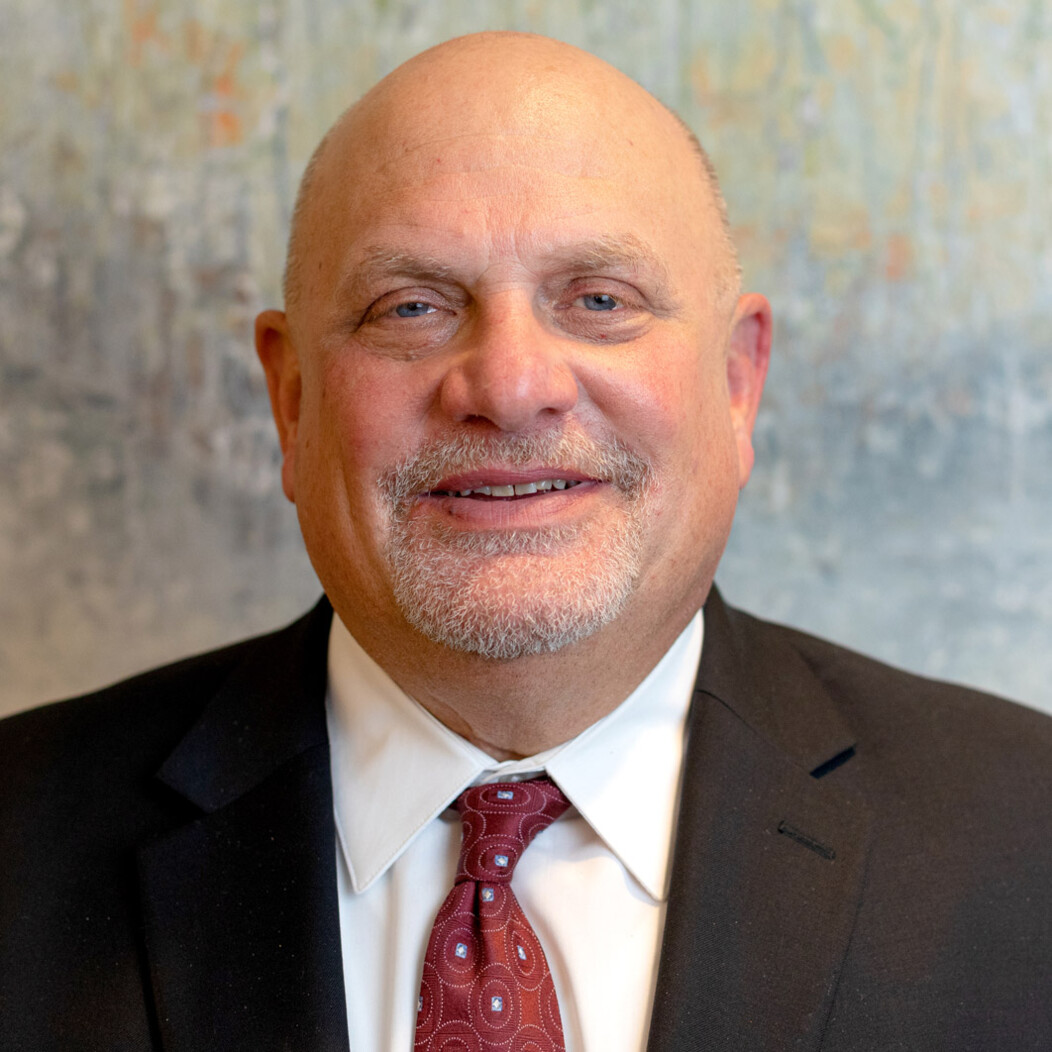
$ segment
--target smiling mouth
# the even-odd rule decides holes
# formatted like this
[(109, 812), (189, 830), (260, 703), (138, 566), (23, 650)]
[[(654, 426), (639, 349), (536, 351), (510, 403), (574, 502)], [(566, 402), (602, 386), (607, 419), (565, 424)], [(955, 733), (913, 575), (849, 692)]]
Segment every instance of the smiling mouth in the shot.
[(498, 484), (477, 486), (469, 489), (453, 490), (431, 490), (428, 495), (437, 497), (482, 498), (505, 500), (531, 496), (536, 494), (570, 489), (580, 485), (587, 480), (573, 479), (554, 478), (513, 484)]

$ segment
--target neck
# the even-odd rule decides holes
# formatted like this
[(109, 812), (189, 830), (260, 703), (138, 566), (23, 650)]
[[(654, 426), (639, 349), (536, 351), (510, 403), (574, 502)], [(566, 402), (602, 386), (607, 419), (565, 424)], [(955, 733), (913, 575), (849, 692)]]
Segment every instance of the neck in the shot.
[(359, 624), (347, 625), (362, 646), (408, 695), (418, 702), (447, 727), (498, 760), (514, 759), (537, 754), (572, 738), (619, 706), (653, 669), (695, 613), (691, 609), (678, 618), (664, 618), (659, 630), (643, 631), (623, 617), (587, 639), (552, 653), (498, 661), (456, 652), (415, 635), (399, 648), (376, 645), (381, 642)]

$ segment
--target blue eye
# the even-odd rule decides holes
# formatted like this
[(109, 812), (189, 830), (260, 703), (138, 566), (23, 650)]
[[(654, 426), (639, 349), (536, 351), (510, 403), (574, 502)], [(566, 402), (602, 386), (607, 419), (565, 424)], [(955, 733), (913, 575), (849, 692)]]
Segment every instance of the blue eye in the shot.
[(434, 309), (431, 305), (420, 301), (412, 301), (406, 303), (400, 304), (395, 308), (395, 312), (399, 317), (408, 318), (419, 317), (430, 312)]
[(618, 305), (618, 301), (612, 296), (608, 294), (590, 294), (582, 297), (582, 301), (586, 309), (594, 311), (607, 311), (615, 309)]

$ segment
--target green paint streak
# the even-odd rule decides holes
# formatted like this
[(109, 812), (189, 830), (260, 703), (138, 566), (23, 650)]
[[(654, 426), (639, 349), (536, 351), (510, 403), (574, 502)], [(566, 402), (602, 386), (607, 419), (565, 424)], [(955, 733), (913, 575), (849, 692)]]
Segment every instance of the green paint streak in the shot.
[(858, 6), (864, 16), (880, 29), (883, 34), (891, 40), (897, 42), (900, 34), (894, 23), (885, 13), (879, 0), (857, 0)]

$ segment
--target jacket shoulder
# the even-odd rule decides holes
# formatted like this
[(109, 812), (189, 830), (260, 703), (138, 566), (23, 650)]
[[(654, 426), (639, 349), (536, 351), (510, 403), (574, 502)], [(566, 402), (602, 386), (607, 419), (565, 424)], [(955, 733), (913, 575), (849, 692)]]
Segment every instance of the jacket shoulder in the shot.
[[(323, 679), (329, 608), (325, 604), (285, 629), (155, 669), (81, 697), (41, 707), (0, 721), (0, 928), (0, 1048), (82, 1047), (90, 1032), (92, 1047), (115, 1049), (149, 1048), (156, 1028), (143, 954), (144, 917), (139, 866), (143, 849), (203, 820), (205, 807), (162, 776), (173, 755), (180, 755), (200, 783), (227, 784), (223, 779), (257, 777), (260, 762), (277, 766), (285, 755), (272, 739), (287, 735), (294, 753), (304, 737), (295, 724), (323, 719), (304, 698), (316, 699)], [(219, 751), (211, 755), (201, 744), (218, 740)]]
[(67, 796), (84, 779), (97, 779), (101, 770), (130, 777), (152, 775), (172, 747), (200, 715), (206, 705), (236, 669), (263, 659), (291, 644), (317, 620), (324, 601), (315, 610), (286, 627), (148, 670), (103, 688), (74, 698), (52, 702), (0, 720), (0, 800), (16, 801), (38, 796), (50, 779), (65, 785)]
[[(867, 802), (875, 817), (877, 834), (868, 880), (887, 902), (927, 903), (930, 918), (939, 904), (962, 899), (967, 883), (984, 882), (993, 902), (1003, 895), (1002, 937), (1013, 931), (1022, 939), (1031, 921), (1018, 903), (1043, 897), (1052, 878), (1052, 839), (1048, 835), (1048, 815), (1052, 813), (1052, 718), (1034, 709), (973, 689), (908, 673), (806, 633), (735, 614), (736, 618), (749, 618), (748, 632), (760, 646), (788, 646), (798, 654), (853, 735), (852, 760), (835, 769), (828, 779)], [(976, 908), (973, 915), (988, 926), (999, 910)], [(1048, 911), (1043, 911), (1042, 923), (1049, 923)]]
[(780, 637), (801, 656), (861, 740), (871, 749), (890, 746), (895, 741), (950, 757), (954, 752), (972, 765), (982, 759), (995, 763), (1010, 758), (1017, 762), (1030, 755), (1045, 766), (1046, 775), (1052, 762), (1052, 717), (1026, 705), (962, 685), (911, 673), (827, 640), (735, 611), (736, 616), (749, 619), (760, 634)]
[[(986, 1049), (1049, 1048), (1052, 1020), (1047, 994), (1052, 978), (1052, 911), (1047, 902), (1052, 873), (1052, 841), (1047, 832), (1052, 806), (1052, 719), (1036, 710), (972, 689), (911, 674), (809, 634), (728, 610), (726, 624), (734, 663), (765, 666), (751, 684), (768, 689), (784, 720), (809, 694), (849, 730), (853, 744), (836, 765), (810, 772), (821, 792), (842, 792), (850, 807), (863, 806), (871, 819), (869, 848), (854, 927), (842, 965), (822, 1047), (844, 1052), (877, 1048)], [(787, 683), (779, 671), (789, 665), (797, 671)]]

